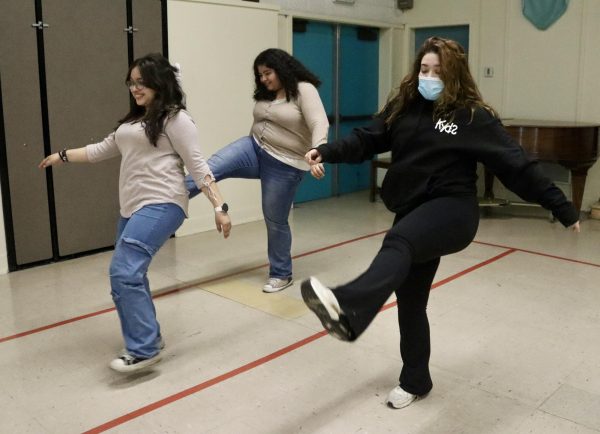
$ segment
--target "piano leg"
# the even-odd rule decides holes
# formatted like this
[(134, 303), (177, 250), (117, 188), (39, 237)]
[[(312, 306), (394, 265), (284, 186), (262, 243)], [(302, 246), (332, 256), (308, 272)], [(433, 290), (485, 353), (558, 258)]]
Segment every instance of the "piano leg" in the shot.
[(494, 198), (493, 186), (494, 182), (494, 176), (492, 172), (487, 169), (487, 167), (484, 167), (484, 193), (483, 197), (485, 201), (493, 202)]
[(495, 176), (488, 168), (484, 166), (484, 189), (483, 198), (479, 202), (479, 206), (482, 207), (505, 206), (510, 204), (509, 200), (503, 199), (498, 199), (495, 197), (493, 189), (494, 185), (494, 180)]
[(571, 175), (572, 201), (576, 209), (580, 211), (581, 209), (582, 202), (587, 174), (589, 167), (580, 167), (570, 169)]

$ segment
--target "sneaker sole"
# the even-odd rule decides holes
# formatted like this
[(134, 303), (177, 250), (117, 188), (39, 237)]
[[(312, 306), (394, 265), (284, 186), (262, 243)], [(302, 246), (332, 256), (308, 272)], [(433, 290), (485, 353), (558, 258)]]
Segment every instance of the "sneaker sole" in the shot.
[(137, 363), (133, 365), (123, 365), (110, 363), (110, 368), (118, 372), (123, 373), (128, 373), (140, 371), (144, 369), (148, 368), (156, 364), (161, 361), (162, 357), (158, 355)]
[(287, 288), (293, 284), (293, 280), (292, 280), (285, 285), (281, 287), (269, 289), (265, 289), (265, 287), (263, 287), (262, 291), (265, 293), (273, 293), (278, 292), (286, 288)]
[[(354, 340), (350, 331), (345, 325), (341, 323), (339, 317), (336, 319), (333, 318), (330, 311), (325, 304), (323, 298), (322, 294), (313, 287), (312, 280), (310, 279), (302, 282), (301, 287), (301, 293), (304, 301), (307, 306), (319, 319), (324, 327), (328, 332), (331, 335), (342, 341), (350, 341)], [(336, 317), (339, 314), (335, 313)]]
[(392, 409), (401, 409), (406, 407), (419, 400), (419, 396), (415, 396), (413, 399), (403, 402), (401, 405), (397, 406), (394, 405), (391, 401), (387, 401), (387, 406)]

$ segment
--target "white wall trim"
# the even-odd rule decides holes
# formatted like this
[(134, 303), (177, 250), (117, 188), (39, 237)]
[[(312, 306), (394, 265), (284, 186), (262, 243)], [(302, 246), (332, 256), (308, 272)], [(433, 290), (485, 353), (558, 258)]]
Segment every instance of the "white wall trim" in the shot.
[(278, 11), (280, 10), (280, 6), (272, 4), (268, 4), (251, 2), (246, 2), (238, 0), (170, 0), (172, 1), (187, 2), (198, 3), (211, 4), (223, 6), (232, 6), (238, 8), (245, 8), (258, 9)]
[(471, 72), (475, 71), (474, 67), (478, 67), (479, 55), (479, 44), (476, 43), (479, 39), (479, 26), (471, 21), (458, 20), (456, 21), (432, 22), (422, 22), (415, 24), (413, 23), (405, 25), (405, 37), (403, 42), (402, 61), (404, 68), (402, 76), (405, 76), (409, 71), (414, 59), (414, 53), (412, 48), (415, 41), (415, 30), (423, 28), (436, 27), (469, 26), (469, 65)]
[[(506, 111), (508, 106), (509, 100), (509, 91), (505, 83), (509, 80), (510, 74), (510, 51), (508, 42), (506, 37), (504, 40), (504, 76), (501, 84), (502, 88), (502, 104), (501, 108), (499, 112), (502, 117), (509, 117), (513, 114), (507, 114)], [(505, 35), (509, 35), (511, 28), (511, 9), (510, 4), (505, 7)]]
[(316, 21), (320, 21), (337, 24), (347, 24), (352, 25), (385, 28), (401, 27), (404, 26), (388, 22), (367, 20), (361, 20), (352, 18), (340, 17), (318, 14), (312, 14), (300, 11), (288, 10), (281, 10), (280, 15), (291, 16), (289, 17)]

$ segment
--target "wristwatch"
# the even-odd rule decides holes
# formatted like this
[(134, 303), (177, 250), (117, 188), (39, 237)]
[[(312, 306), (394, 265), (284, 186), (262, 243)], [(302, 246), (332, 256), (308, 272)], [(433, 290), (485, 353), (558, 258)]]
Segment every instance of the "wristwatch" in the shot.
[(215, 212), (219, 212), (226, 213), (228, 212), (229, 208), (227, 203), (223, 203), (222, 205), (214, 208)]

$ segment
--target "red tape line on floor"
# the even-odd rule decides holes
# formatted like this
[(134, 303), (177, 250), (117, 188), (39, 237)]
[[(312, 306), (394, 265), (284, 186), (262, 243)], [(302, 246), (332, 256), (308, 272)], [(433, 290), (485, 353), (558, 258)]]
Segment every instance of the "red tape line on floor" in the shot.
[[(0, 343), (42, 332), (51, 329), (82, 320), (115, 311), (114, 307), (82, 315), (22, 332), (12, 335), (0, 338)], [(175, 288), (166, 290), (154, 295), (153, 299), (159, 298), (179, 292), (194, 287), (196, 287), (249, 272), (258, 269), (267, 267), (268, 263), (248, 268), (238, 271)], [(365, 235), (334, 244), (321, 248), (299, 254), (292, 257), (295, 259), (335, 248), (358, 241), (384, 234), (386, 231), (380, 231), (375, 233)]]

